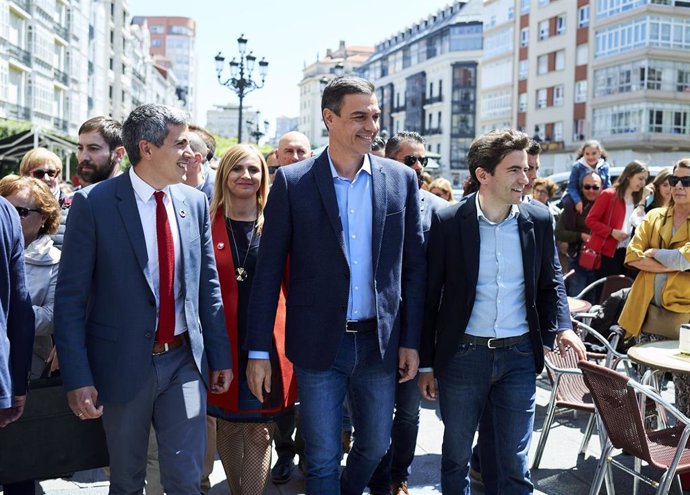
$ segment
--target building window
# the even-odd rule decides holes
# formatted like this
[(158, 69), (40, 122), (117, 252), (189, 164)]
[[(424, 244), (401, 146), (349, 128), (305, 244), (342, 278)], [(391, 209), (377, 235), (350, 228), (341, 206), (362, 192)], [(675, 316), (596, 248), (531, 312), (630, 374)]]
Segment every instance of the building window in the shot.
[(659, 133), (663, 132), (663, 111), (659, 110), (649, 110), (649, 132)]
[(557, 35), (561, 35), (565, 33), (566, 29), (566, 18), (565, 14), (556, 17), (556, 33)]
[(585, 102), (587, 98), (587, 80), (582, 80), (575, 83), (575, 94), (574, 99), (575, 103)]
[(514, 18), (514, 6), (510, 6), (508, 7), (507, 18), (509, 20), (513, 20)]
[(576, 65), (583, 65), (588, 63), (588, 43), (583, 43), (585, 44), (578, 45), (576, 49)]
[(672, 134), (681, 134), (688, 135), (688, 112), (683, 112), (677, 111), (673, 113), (673, 121)]
[(542, 75), (547, 73), (548, 71), (548, 54), (540, 55), (537, 59), (537, 74)]
[(518, 76), (519, 80), (522, 80), (527, 79), (528, 75), (528, 69), (529, 65), (527, 59), (523, 60), (520, 60), (519, 65), (518, 72)]
[(535, 136), (539, 138), (542, 142), (546, 140), (545, 129), (545, 125), (543, 124), (539, 124), (535, 125)]
[(518, 111), (521, 112), (526, 112), (527, 110), (527, 97), (528, 97), (527, 93), (521, 93), (518, 98)]
[(555, 57), (555, 70), (558, 71), (563, 70), (565, 67), (565, 52), (564, 50), (560, 50), (556, 52)]
[(679, 69), (677, 72), (677, 92), (690, 92), (690, 70), (683, 70)]
[(562, 85), (558, 85), (553, 87), (553, 106), (561, 106), (563, 105), (564, 97), (564, 86)]
[(531, 0), (520, 0), (520, 11), (521, 15), (523, 15), (529, 13), (530, 9), (530, 4)]
[(550, 0), (539, 0), (539, 6), (542, 7), (548, 5), (550, 2)]
[(554, 141), (558, 142), (563, 141), (563, 123), (561, 122), (555, 122), (553, 125), (553, 141)]
[(525, 28), (521, 29), (520, 34), (520, 46), (523, 47), (527, 47), (529, 42), (529, 28)]
[(538, 26), (539, 32), (539, 40), (544, 40), (549, 38), (549, 20), (545, 20), (540, 22)]
[(536, 108), (538, 109), (545, 108), (547, 105), (547, 90), (544, 88), (537, 90), (536, 99)]
[(589, 14), (590, 10), (589, 5), (579, 7), (578, 12), (578, 28), (583, 28), (589, 26)]

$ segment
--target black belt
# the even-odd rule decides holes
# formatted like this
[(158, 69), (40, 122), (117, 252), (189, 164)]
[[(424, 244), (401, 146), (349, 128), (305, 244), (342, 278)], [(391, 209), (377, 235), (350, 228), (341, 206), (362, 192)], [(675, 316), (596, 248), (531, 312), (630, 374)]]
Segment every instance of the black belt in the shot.
[(376, 332), (377, 328), (377, 320), (375, 318), (364, 320), (346, 320), (346, 333), (361, 333)]
[(468, 343), (480, 346), (487, 347), (491, 349), (507, 348), (523, 342), (529, 340), (529, 333), (526, 333), (520, 336), (504, 338), (493, 338), (481, 337), (465, 334), (462, 335), (462, 343)]

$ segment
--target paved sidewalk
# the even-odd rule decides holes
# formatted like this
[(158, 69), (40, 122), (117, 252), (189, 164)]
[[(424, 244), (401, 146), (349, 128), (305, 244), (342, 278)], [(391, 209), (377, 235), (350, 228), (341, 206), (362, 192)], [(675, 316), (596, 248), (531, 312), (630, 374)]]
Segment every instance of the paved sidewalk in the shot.
[[(572, 412), (558, 417), (549, 438), (540, 468), (532, 473), (535, 486), (535, 494), (562, 495), (584, 495), (589, 493), (590, 483), (593, 478), (600, 450), (597, 435), (592, 436), (586, 456), (576, 455), (588, 417), (582, 413), (574, 418)], [(443, 426), (439, 419), (435, 403), (425, 402), (421, 412), (421, 425), (410, 484), (410, 493), (416, 495), (440, 494), (440, 460)], [(108, 481), (102, 469), (78, 473), (71, 479), (50, 480), (41, 482), (42, 493), (49, 495), (105, 495), (108, 491)], [(540, 378), (537, 393), (537, 413), (531, 451), (532, 456), (538, 442), (550, 393), (550, 387), (545, 379)], [(304, 485), (300, 471), (296, 469), (289, 484), (278, 486), (269, 483), (265, 495), (295, 495), (304, 493)], [(220, 461), (216, 461), (211, 478), (213, 487), (210, 495), (228, 495), (229, 491)], [(618, 494), (632, 494), (632, 478), (618, 470), (614, 470), (615, 486)], [(646, 495), (655, 492), (649, 487), (641, 483), (639, 494)], [(473, 494), (482, 495), (483, 491), (480, 486), (473, 485)], [(674, 396), (671, 388), (663, 394)], [(632, 467), (632, 458), (627, 457), (627, 461)], [(657, 473), (649, 473), (656, 477)]]

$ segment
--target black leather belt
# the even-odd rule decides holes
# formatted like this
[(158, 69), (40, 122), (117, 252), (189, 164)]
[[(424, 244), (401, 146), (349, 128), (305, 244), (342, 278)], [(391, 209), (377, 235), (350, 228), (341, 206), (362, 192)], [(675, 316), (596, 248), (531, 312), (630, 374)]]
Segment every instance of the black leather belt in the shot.
[(153, 355), (160, 355), (177, 348), (181, 346), (186, 342), (188, 337), (188, 333), (186, 331), (185, 333), (175, 336), (171, 342), (163, 343), (154, 343), (153, 351)]
[(524, 334), (516, 337), (500, 338), (493, 338), (481, 337), (465, 334), (462, 335), (462, 343), (468, 343), (489, 348), (492, 349), (507, 348), (523, 342), (529, 340), (529, 333)]
[(376, 332), (377, 328), (377, 320), (373, 318), (372, 319), (362, 320), (346, 320), (346, 333), (361, 333)]

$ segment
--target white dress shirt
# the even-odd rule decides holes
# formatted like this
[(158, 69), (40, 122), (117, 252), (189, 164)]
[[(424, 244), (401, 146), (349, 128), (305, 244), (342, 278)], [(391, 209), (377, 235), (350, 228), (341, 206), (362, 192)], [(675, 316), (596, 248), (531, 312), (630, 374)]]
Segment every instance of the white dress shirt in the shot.
[[(145, 239), (148, 261), (146, 267), (147, 272), (156, 299), (157, 307), (160, 308), (159, 285), (160, 278), (159, 269), (156, 218), (156, 201), (153, 193), (157, 191), (137, 175), (133, 166), (130, 170), (130, 177), (134, 191), (137, 205)], [(163, 200), (166, 210), (174, 244), (174, 283), (173, 287), (175, 298), (175, 336), (187, 332), (184, 310), (184, 295), (182, 289), (181, 276), (183, 268), (178, 226), (174, 207), (170, 198), (170, 186), (161, 189), (165, 194)]]

